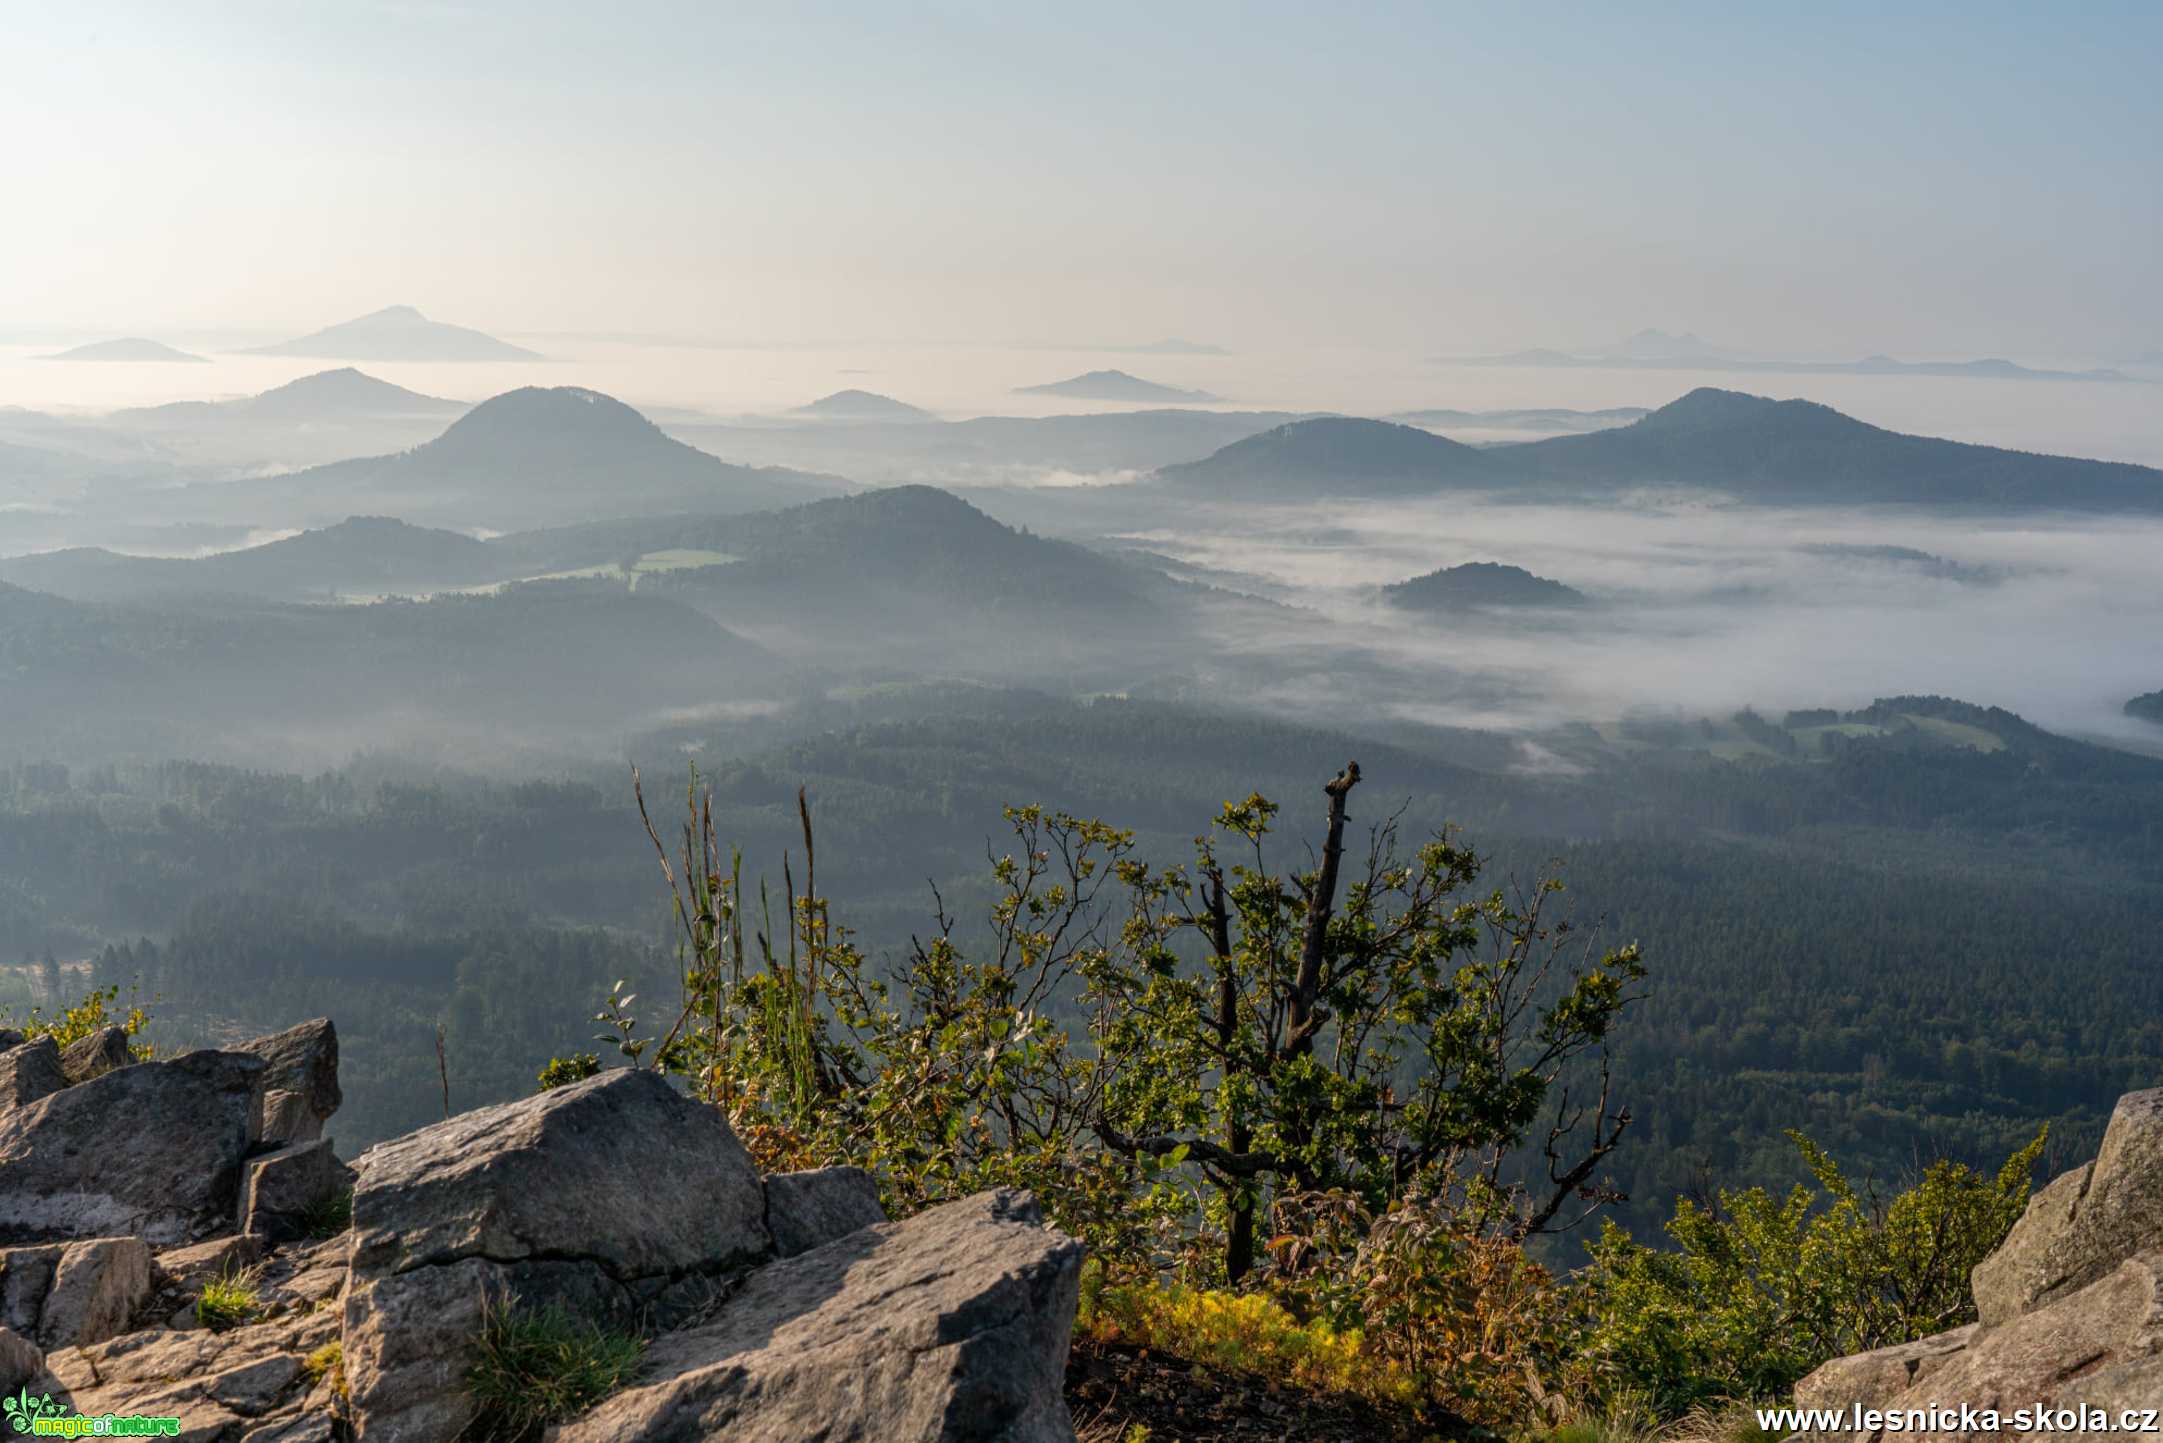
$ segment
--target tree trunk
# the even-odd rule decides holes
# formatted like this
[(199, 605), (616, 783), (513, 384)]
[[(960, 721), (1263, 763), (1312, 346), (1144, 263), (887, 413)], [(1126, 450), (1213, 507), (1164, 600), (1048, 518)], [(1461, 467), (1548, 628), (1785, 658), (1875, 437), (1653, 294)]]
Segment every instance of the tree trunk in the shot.
[(1321, 866), (1307, 900), (1301, 956), (1287, 1008), (1286, 1058), (1307, 1054), (1324, 1019), (1318, 1015), (1316, 1003), (1322, 980), (1327, 928), (1332, 917), (1341, 863), (1347, 794), (1360, 780), (1359, 764), (1352, 762), (1323, 788), (1328, 798), (1328, 816)]

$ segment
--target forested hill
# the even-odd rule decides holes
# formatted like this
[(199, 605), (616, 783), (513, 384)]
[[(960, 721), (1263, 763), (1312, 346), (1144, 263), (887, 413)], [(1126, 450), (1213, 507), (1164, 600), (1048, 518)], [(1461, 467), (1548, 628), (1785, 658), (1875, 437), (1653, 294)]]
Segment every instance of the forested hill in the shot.
[(1447, 613), (1493, 607), (1575, 607), (1584, 605), (1588, 598), (1574, 588), (1514, 566), (1490, 562), (1472, 562), (1427, 573), (1382, 589), (1388, 603), (1406, 610)]
[(1478, 489), (1506, 484), (1512, 476), (1482, 451), (1416, 427), (1353, 417), (1320, 417), (1291, 422), (1225, 446), (1204, 460), (1161, 468), (1156, 478), (1165, 485), (1222, 499), (1299, 499), (1433, 494), (1451, 487)]
[(268, 514), (323, 521), (350, 514), (358, 506), (415, 521), (505, 530), (601, 515), (656, 515), (696, 509), (719, 513), (769, 509), (847, 490), (846, 482), (804, 473), (733, 465), (669, 437), (636, 410), (594, 390), (568, 387), (524, 387), (487, 400), (460, 417), (435, 439), (402, 454), (339, 461), (284, 476), (224, 484), (217, 491), (226, 503), (268, 508)]
[(0, 579), (77, 601), (124, 601), (183, 596), (226, 596), (284, 600), (315, 600), (467, 585), (506, 578), (500, 554), (480, 541), (456, 532), (415, 526), (387, 517), (353, 517), (337, 524), (257, 546), (195, 558), (139, 557), (96, 548), (69, 549), (0, 560)]
[[(15, 754), (36, 757), (163, 755), (284, 758), (403, 744), (427, 755), (515, 758), (623, 734), (628, 705), (661, 711), (708, 700), (716, 688), (738, 692), (780, 684), (787, 666), (688, 606), (611, 587), (564, 582), (519, 585), (500, 594), (357, 606), (290, 605), (244, 599), (96, 605), (0, 586), (0, 723)], [(701, 658), (696, 676), (682, 666), (686, 648)]]
[(2163, 512), (2163, 471), (2133, 464), (2042, 455), (1899, 433), (1865, 423), (1820, 404), (1701, 387), (1625, 427), (1494, 448), (1493, 455), (1528, 483), (1588, 490), (1626, 486), (1701, 488), (1760, 502), (1931, 505), (1995, 508)]
[(1229, 444), (1204, 460), (1164, 467), (1156, 475), (1170, 487), (1229, 498), (1298, 498), (1426, 495), (1454, 489), (1537, 499), (1610, 499), (1642, 489), (1693, 491), (1764, 504), (1914, 505), (1988, 509), (2163, 512), (2163, 470), (2126, 463), (2045, 455), (1897, 433), (1818, 404), (1701, 387), (1629, 424), (1535, 441), (1473, 448), (1414, 427), (1348, 416), (1299, 420)]
[(528, 571), (588, 568), (662, 552), (679, 562), (668, 581), (648, 576), (640, 584), (786, 592), (806, 606), (827, 586), (857, 593), (937, 594), (965, 606), (1027, 599), (1050, 603), (1115, 602), (1162, 588), (1148, 573), (1077, 545), (1006, 526), (969, 503), (939, 488), (909, 484), (757, 514), (724, 517), (707, 514), (608, 521), (506, 535), (487, 543), (498, 564)]

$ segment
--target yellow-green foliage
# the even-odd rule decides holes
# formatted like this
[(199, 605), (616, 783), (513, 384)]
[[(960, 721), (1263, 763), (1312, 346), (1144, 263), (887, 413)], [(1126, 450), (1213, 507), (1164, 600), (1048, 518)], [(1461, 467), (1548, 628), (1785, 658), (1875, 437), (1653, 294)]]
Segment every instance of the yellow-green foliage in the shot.
[(347, 1391), (342, 1362), (342, 1343), (333, 1341), (318, 1348), (306, 1356), (302, 1363), (303, 1372), (313, 1382), (321, 1382), (327, 1377), (334, 1392), (343, 1398)]
[(1684, 1200), (1667, 1226), (1675, 1250), (1645, 1248), (1611, 1224), (1597, 1245), (1583, 1286), (1591, 1324), (1583, 1361), (1592, 1388), (1642, 1391), (1669, 1416), (1711, 1400), (1775, 1399), (1822, 1361), (1929, 1336), (1974, 1319), (1968, 1273), (2001, 1242), (2024, 1208), (2043, 1136), (2009, 1159), (1994, 1179), (1952, 1162), (1934, 1163), (1914, 1187), (1886, 1201), (1858, 1193), (1830, 1158), (1799, 1134), (1790, 1133), (1823, 1193), (1797, 1186), (1783, 1200), (1760, 1189), (1722, 1193), (1709, 1208)]
[(40, 1009), (32, 1009), (22, 1029), (28, 1038), (51, 1037), (57, 1045), (63, 1047), (112, 1025), (121, 1025), (128, 1035), (131, 1050), (139, 1060), (148, 1060), (152, 1054), (152, 1047), (139, 1037), (150, 1021), (146, 1010), (134, 1000), (124, 1012), (117, 1010), (118, 985), (90, 991), (79, 1004), (63, 1008), (57, 1015), (48, 1016)]
[(1517, 1204), (1506, 1196), (1477, 1188), (1441, 1196), (1417, 1192), (1376, 1213), (1345, 1192), (1310, 1194), (1284, 1199), (1275, 1210), (1273, 1285), (1304, 1314), (1333, 1319), (1343, 1328), (1360, 1327), (1364, 1353), (1412, 1382), (1423, 1408), (1506, 1430), (1551, 1421), (1556, 1407), (1549, 1388), (1558, 1387), (1578, 1330), (1567, 1289), (1525, 1253), (1514, 1237)]
[(1194, 1363), (1324, 1392), (1349, 1394), (1400, 1405), (1419, 1402), (1413, 1382), (1400, 1366), (1365, 1350), (1360, 1330), (1339, 1330), (1322, 1320), (1302, 1322), (1276, 1301), (1261, 1295), (1194, 1289), (1175, 1284), (1143, 1282), (1095, 1288), (1077, 1322), (1083, 1333), (1098, 1340), (1148, 1348)]
[(223, 1331), (253, 1321), (260, 1311), (260, 1268), (222, 1275), (207, 1282), (196, 1304), (198, 1322), (213, 1332)]

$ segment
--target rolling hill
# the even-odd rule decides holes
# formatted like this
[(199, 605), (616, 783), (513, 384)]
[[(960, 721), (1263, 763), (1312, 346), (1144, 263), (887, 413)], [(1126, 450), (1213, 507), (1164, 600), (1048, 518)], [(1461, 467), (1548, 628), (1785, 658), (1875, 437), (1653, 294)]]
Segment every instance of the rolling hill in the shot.
[(1493, 449), (1489, 454), (1530, 482), (1589, 494), (1644, 487), (1701, 489), (1759, 502), (1928, 505), (1994, 508), (2163, 511), (2163, 471), (2131, 464), (2042, 455), (1897, 433), (1805, 400), (1779, 400), (1701, 387), (1626, 427)]
[(398, 304), (292, 340), (249, 350), (245, 354), (387, 362), (444, 362), (523, 361), (544, 359), (538, 354), (475, 330), (430, 320), (414, 307)]
[(1302, 499), (1332, 497), (1418, 496), (1448, 489), (1478, 489), (1509, 485), (1513, 473), (1493, 459), (1494, 453), (1470, 447), (1416, 427), (1363, 418), (1321, 417), (1288, 423), (1230, 444), (1203, 460), (1161, 468), (1156, 476), (1170, 485), (1227, 499)]
[(1444, 614), (1491, 608), (1550, 608), (1583, 606), (1589, 599), (1576, 589), (1512, 565), (1475, 561), (1431, 572), (1382, 589), (1387, 602), (1401, 609)]
[(838, 478), (736, 466), (670, 438), (634, 409), (600, 393), (576, 387), (526, 388), (499, 395), (473, 408), (432, 440), (402, 454), (356, 458), (277, 477), (197, 489), (229, 505), (237, 501), (307, 525), (328, 522), (362, 510), (423, 522), (504, 530), (605, 516), (625, 517), (699, 511), (727, 513), (770, 509), (848, 490)]
[(106, 425), (162, 427), (225, 421), (315, 423), (387, 418), (451, 418), (467, 409), (466, 404), (413, 392), (349, 367), (315, 373), (252, 396), (223, 401), (185, 401), (113, 412), (105, 418)]
[(140, 338), (124, 338), (83, 345), (42, 358), (47, 360), (97, 362), (207, 363), (205, 358), (181, 351), (157, 341)]
[(2123, 708), (2126, 715), (2158, 724), (2163, 726), (2163, 689), (2128, 699)]
[(651, 557), (637, 577), (637, 594), (679, 598), (792, 659), (858, 672), (1038, 679), (1145, 674), (1157, 649), (1180, 646), (1199, 588), (1183, 587), (1151, 569), (1011, 528), (949, 493), (923, 485), (879, 489), (758, 515), (618, 522), (509, 536), (490, 543), (530, 571), (567, 570)]
[(347, 606), (295, 606), (263, 601), (198, 598), (147, 605), (85, 604), (0, 584), (0, 730), (12, 754), (66, 759), (101, 753), (190, 754), (259, 763), (268, 758), (337, 762), (356, 749), (401, 745), (418, 752), (504, 759), (523, 749), (606, 743), (641, 714), (700, 705), (716, 694), (778, 683), (787, 667), (688, 606), (611, 587), (562, 582), (512, 587), (499, 594)]
[(1642, 407), (1620, 407), (1594, 410), (1578, 410), (1563, 408), (1526, 408), (1471, 411), (1446, 408), (1434, 408), (1395, 413), (1385, 419), (1430, 429), (1446, 431), (1455, 428), (1503, 429), (1558, 434), (1573, 434), (1629, 424), (1650, 413)]
[(671, 424), (669, 433), (707, 450), (746, 461), (836, 472), (872, 484), (928, 483), (944, 486), (1033, 482), (1055, 472), (1070, 475), (1140, 474), (1168, 464), (1203, 458), (1226, 444), (1296, 418), (1290, 414), (1166, 408), (1068, 415), (775, 426)]
[(422, 528), (383, 517), (354, 517), (333, 526), (253, 547), (196, 558), (139, 557), (97, 548), (76, 548), (0, 560), (0, 581), (81, 602), (124, 602), (166, 597), (247, 597), (266, 600), (323, 601), (342, 597), (413, 593), (508, 579), (499, 554), (480, 541), (455, 532)]
[(858, 389), (848, 389), (833, 393), (794, 410), (791, 414), (813, 420), (864, 422), (901, 422), (930, 421), (936, 419), (931, 412), (883, 395)]
[(1065, 398), (1130, 402), (1210, 402), (1220, 399), (1206, 392), (1181, 389), (1142, 379), (1120, 370), (1097, 370), (1056, 382), (1017, 388), (1016, 394), (1057, 396)]

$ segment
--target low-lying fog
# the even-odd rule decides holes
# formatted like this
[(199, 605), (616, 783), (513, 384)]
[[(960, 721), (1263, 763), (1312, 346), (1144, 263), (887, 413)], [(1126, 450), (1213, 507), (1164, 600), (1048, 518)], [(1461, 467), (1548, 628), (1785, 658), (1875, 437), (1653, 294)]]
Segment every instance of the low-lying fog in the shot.
[[(1167, 355), (1105, 349), (969, 346), (673, 346), (507, 333), (549, 358), (532, 363), (360, 364), (370, 374), (423, 394), (473, 402), (524, 385), (579, 385), (602, 391), (653, 414), (681, 409), (723, 418), (779, 414), (845, 388), (882, 393), (953, 419), (985, 415), (1038, 415), (1136, 409), (1133, 403), (1080, 401), (1015, 393), (1017, 388), (1107, 368), (1223, 398), (1216, 409), (1314, 411), (1375, 415), (1433, 407), (1479, 410), (1537, 407), (1657, 406), (1705, 384), (1776, 396), (1806, 396), (1888, 428), (2014, 448), (2163, 465), (2156, 385), (1907, 376), (1790, 375), (1438, 365), (1430, 358), (1455, 349), (1441, 336), (1429, 355), (1346, 348), (1238, 352), (1222, 356)], [(210, 364), (74, 363), (39, 359), (84, 336), (0, 346), (0, 407), (86, 412), (252, 394), (340, 363), (230, 354), (267, 336), (158, 337), (204, 358)], [(2162, 371), (2128, 371), (2155, 380)]]
[[(1101, 472), (991, 461), (968, 469), (932, 448), (913, 461), (1003, 521), (1096, 546), (1171, 558), (1189, 579), (1282, 604), (1275, 608), (1197, 600), (1170, 674), (1161, 655), (1133, 657), (1133, 687), (1354, 727), (1381, 720), (1520, 729), (1652, 710), (1722, 715), (1739, 707), (1859, 706), (1882, 694), (1937, 693), (2010, 708), (2051, 729), (2143, 742), (2144, 727), (2121, 716), (2123, 701), (2163, 683), (2163, 521), (2113, 517), (2001, 519), (1907, 511), (1780, 510), (1707, 504), (1561, 507), (1432, 500), (1232, 508), (1178, 502), (1132, 469)], [(1216, 409), (1388, 413), (1426, 408), (1659, 406), (1699, 383), (1812, 398), (1888, 428), (2061, 454), (2163, 463), (2155, 384), (1452, 367), (1365, 350), (1209, 356), (1018, 348), (717, 348), (519, 336), (553, 359), (520, 364), (363, 365), (366, 373), (428, 395), (472, 402), (520, 385), (583, 385), (621, 398), (723, 458), (845, 471), (781, 437), (763, 454), (729, 453), (729, 438), (837, 389), (864, 388), (956, 418), (1137, 409), (1014, 394), (1016, 387), (1110, 367), (1226, 398)], [(227, 355), (232, 339), (192, 346), (209, 364), (69, 363), (37, 359), (51, 344), (0, 350), (0, 405), (86, 416), (124, 406), (249, 395), (338, 363)], [(1591, 605), (1551, 614), (1415, 615), (1386, 604), (1380, 587), (1465, 561), (1505, 562), (1579, 589)], [(77, 535), (37, 504), (0, 508), (0, 556), (92, 541), (180, 556), (264, 542), (287, 532), (250, 524), (151, 527), (147, 514), (90, 517), (111, 531)], [(336, 762), (384, 737), (326, 731), (292, 741), (311, 761)], [(584, 740), (597, 748), (635, 725), (680, 721), (699, 698), (670, 697)], [(999, 658), (957, 642), (952, 674), (998, 680)], [(829, 682), (851, 677), (813, 641), (789, 658)], [(449, 737), (454, 725), (414, 716), (412, 739)], [(1016, 668), (1009, 681), (1056, 686), (1060, 677)], [(1083, 690), (1128, 679), (1064, 673)]]
[[(1977, 519), (1914, 512), (1479, 505), (1421, 501), (1213, 513), (1210, 534), (1164, 529), (1129, 533), (1134, 543), (1327, 616), (1394, 669), (1451, 677), (1422, 692), (1371, 691), (1359, 700), (1411, 719), (1460, 725), (1512, 727), (1615, 715), (1638, 708), (1721, 714), (1743, 707), (1861, 706), (1884, 694), (1935, 693), (2008, 708), (2052, 729), (2136, 738), (2151, 730), (2122, 716), (2122, 702), (2163, 680), (2163, 588), (2156, 584), (2163, 522), (2131, 518)], [(1578, 588), (1593, 604), (1557, 613), (1463, 619), (1398, 611), (1379, 597), (1380, 586), (1471, 560), (1509, 563)], [(1332, 665), (1310, 690), (1289, 677), (1271, 687), (1277, 702), (1319, 715), (1343, 715), (1345, 670)], [(1268, 627), (1227, 635), (1227, 644), (1267, 653), (1276, 639)]]

